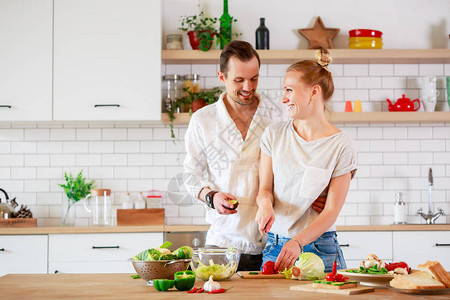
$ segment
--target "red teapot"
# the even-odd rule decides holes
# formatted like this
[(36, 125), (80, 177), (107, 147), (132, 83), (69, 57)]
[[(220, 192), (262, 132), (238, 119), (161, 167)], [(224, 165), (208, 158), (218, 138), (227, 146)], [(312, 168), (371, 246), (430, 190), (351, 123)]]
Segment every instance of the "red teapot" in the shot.
[[(400, 97), (393, 105), (390, 99), (386, 99), (389, 104), (389, 111), (416, 111), (421, 108), (420, 107), (421, 105), (419, 99), (416, 99), (412, 101), (403, 94), (401, 99)], [(419, 107), (415, 108), (414, 102), (416, 102), (417, 100), (418, 106)]]

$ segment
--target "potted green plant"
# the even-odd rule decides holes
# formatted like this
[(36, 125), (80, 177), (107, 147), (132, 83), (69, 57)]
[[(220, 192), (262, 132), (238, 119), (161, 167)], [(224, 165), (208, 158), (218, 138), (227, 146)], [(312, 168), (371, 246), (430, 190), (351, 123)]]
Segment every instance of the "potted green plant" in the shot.
[(211, 47), (215, 36), (219, 36), (220, 32), (216, 27), (218, 20), (217, 18), (211, 18), (205, 16), (203, 11), (200, 11), (198, 15), (186, 16), (182, 17), (180, 21), (181, 25), (180, 30), (186, 31), (189, 37), (190, 43), (193, 50), (199, 49), (203, 51), (208, 51)]
[(175, 112), (184, 105), (190, 105), (189, 115), (202, 107), (206, 105), (214, 103), (218, 100), (220, 95), (222, 92), (221, 88), (216, 87), (211, 90), (202, 90), (198, 92), (192, 92), (191, 90), (184, 88), (185, 96), (177, 99), (173, 104), (168, 111), (171, 133), (171, 137), (175, 138), (173, 127), (173, 123), (175, 119)]
[(74, 226), (75, 222), (75, 212), (74, 205), (89, 194), (90, 190), (94, 188), (94, 181), (87, 182), (85, 177), (82, 175), (82, 169), (74, 179), (73, 173), (66, 174), (68, 173), (64, 172), (65, 184), (59, 184), (59, 186), (63, 188), (66, 195), (67, 199), (63, 199), (62, 206), (62, 225), (67, 226)]
[[(219, 29), (217, 29), (216, 24), (218, 24), (220, 20), (217, 18), (206, 17), (203, 11), (201, 10), (199, 4), (199, 14), (197, 15), (185, 16), (180, 18), (181, 26), (179, 29), (188, 33), (190, 44), (193, 50), (199, 49), (203, 51), (208, 51), (211, 47), (215, 36), (217, 38), (216, 43), (219, 44), (221, 39), (225, 43), (229, 42), (228, 38), (222, 37)], [(235, 22), (238, 20), (231, 17), (231, 22)], [(241, 34), (236, 33), (231, 36), (240, 36)]]

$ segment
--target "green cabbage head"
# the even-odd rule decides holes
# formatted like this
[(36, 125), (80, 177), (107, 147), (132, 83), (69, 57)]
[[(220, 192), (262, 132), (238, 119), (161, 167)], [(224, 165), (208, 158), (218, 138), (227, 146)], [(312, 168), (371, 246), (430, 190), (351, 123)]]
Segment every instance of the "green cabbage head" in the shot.
[(294, 266), (298, 267), (301, 271), (301, 279), (312, 280), (320, 280), (325, 278), (325, 272), (324, 274), (325, 267), (323, 262), (321, 258), (315, 254), (309, 252), (305, 252), (300, 255), (298, 260), (295, 262)]

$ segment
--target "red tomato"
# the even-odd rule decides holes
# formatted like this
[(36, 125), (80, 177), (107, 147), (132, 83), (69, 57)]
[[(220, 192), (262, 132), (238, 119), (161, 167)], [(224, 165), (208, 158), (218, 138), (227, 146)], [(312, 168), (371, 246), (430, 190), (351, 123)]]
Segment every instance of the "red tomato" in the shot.
[(326, 280), (328, 281), (332, 281), (334, 282), (336, 278), (336, 276), (331, 273), (330, 273), (326, 275)]
[(345, 280), (343, 275), (341, 274), (336, 274), (335, 279), (337, 282), (344, 282)]
[(262, 270), (262, 274), (277, 274), (278, 272), (279, 271), (275, 270), (275, 262), (271, 261), (267, 261), (263, 266)]
[(300, 276), (301, 272), (301, 270), (297, 267), (293, 267), (292, 271), (292, 275), (296, 276), (296, 277)]

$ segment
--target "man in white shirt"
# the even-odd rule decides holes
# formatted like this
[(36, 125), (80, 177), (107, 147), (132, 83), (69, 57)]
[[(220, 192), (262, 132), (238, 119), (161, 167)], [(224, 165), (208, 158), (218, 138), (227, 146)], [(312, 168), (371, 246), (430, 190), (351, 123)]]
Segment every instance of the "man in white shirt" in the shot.
[[(209, 105), (198, 111), (192, 116), (185, 137), (185, 144), (187, 153), (184, 164), (185, 174), (185, 185), (191, 196), (204, 202), (208, 207), (205, 220), (212, 225), (207, 234), (206, 245), (237, 248), (242, 252), (238, 270), (259, 270), (262, 262), (262, 235), (255, 221), (257, 209), (256, 200), (259, 178), (260, 138), (268, 124), (287, 120), (287, 113), (281, 104), (260, 97), (256, 92), (258, 82), (260, 62), (259, 55), (250, 44), (244, 41), (233, 41), (225, 46), (220, 57), (220, 70), (218, 74), (219, 80), (225, 85), (226, 90), (216, 103)], [(236, 199), (239, 203), (238, 209), (233, 209), (233, 204), (229, 203), (228, 199)]]

